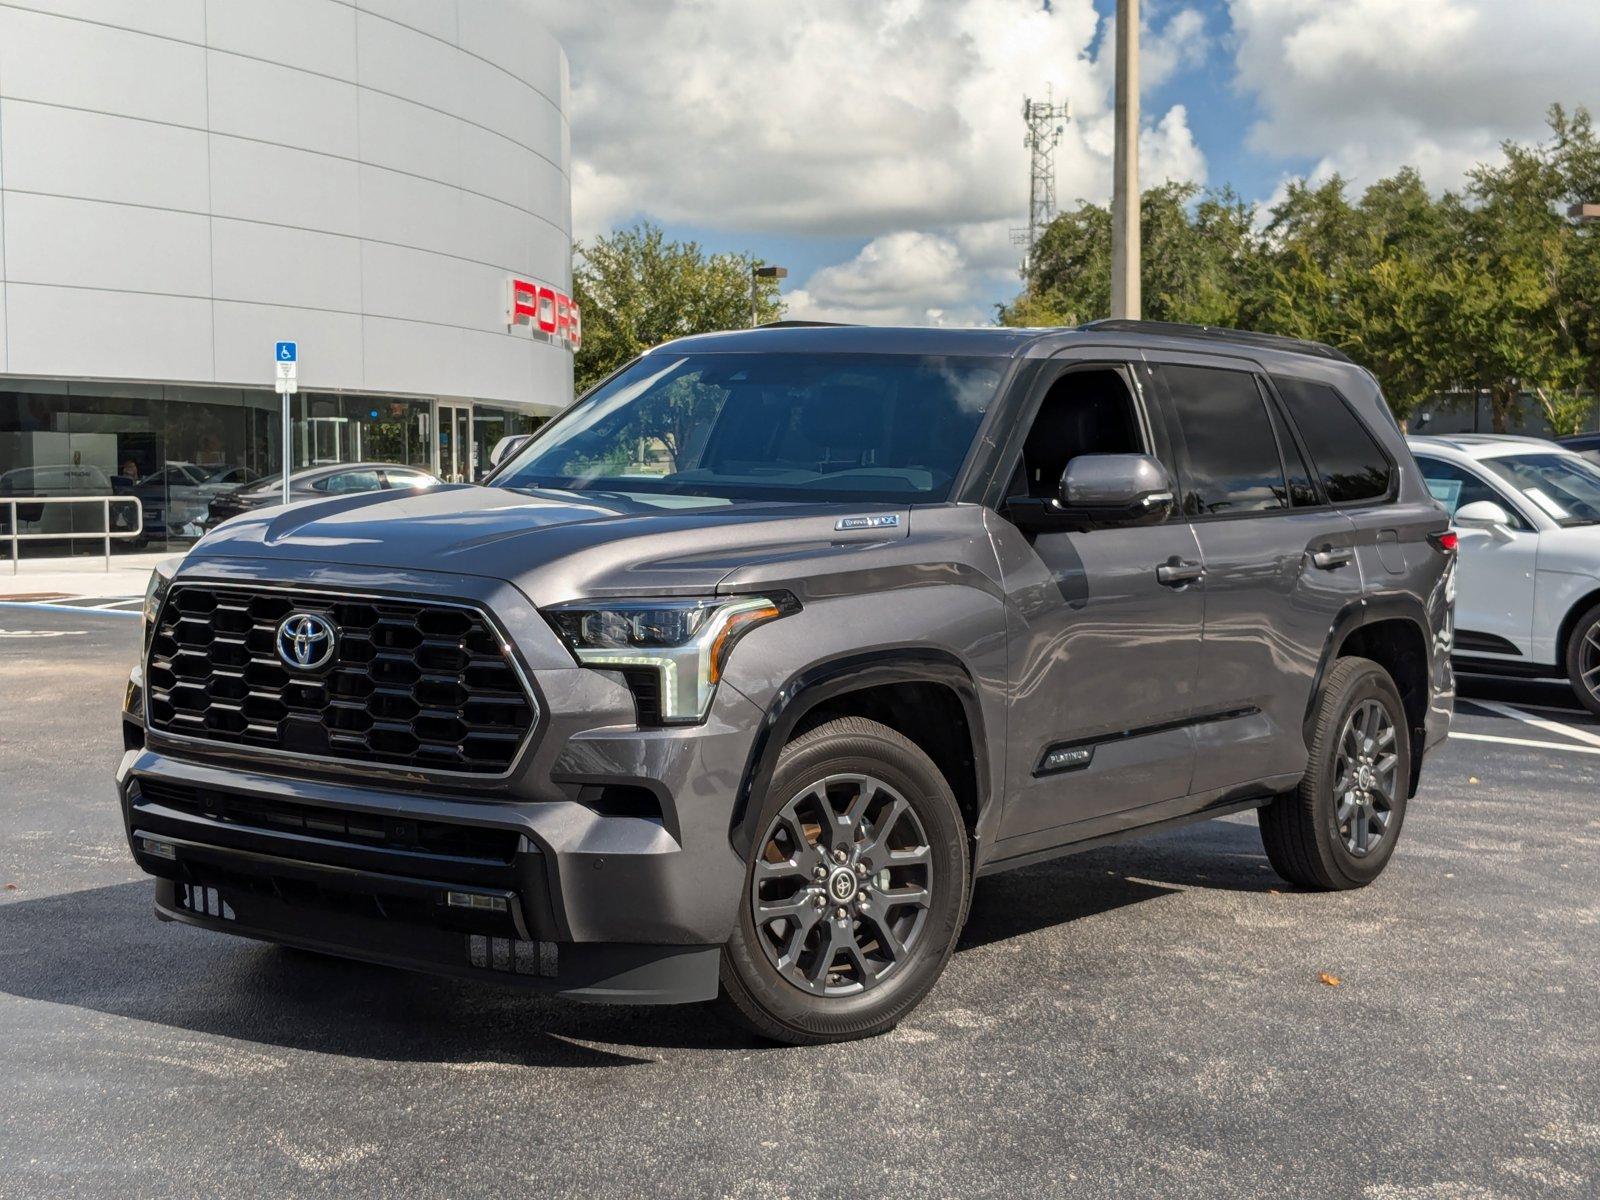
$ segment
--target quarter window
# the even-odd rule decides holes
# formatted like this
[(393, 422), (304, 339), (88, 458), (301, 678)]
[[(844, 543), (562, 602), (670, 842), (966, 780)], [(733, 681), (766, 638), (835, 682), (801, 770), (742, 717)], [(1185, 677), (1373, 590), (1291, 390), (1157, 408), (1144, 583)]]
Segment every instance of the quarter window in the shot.
[(1187, 477), (1184, 486), (1184, 511), (1191, 516), (1275, 510), (1287, 507), (1287, 489), (1276, 436), (1255, 378), (1250, 373), (1216, 368), (1167, 366), (1162, 369), (1186, 448)]
[(1336, 389), (1324, 384), (1277, 375), (1273, 378), (1310, 450), (1329, 500), (1335, 504), (1352, 504), (1380, 500), (1390, 493), (1393, 467), (1368, 430)]

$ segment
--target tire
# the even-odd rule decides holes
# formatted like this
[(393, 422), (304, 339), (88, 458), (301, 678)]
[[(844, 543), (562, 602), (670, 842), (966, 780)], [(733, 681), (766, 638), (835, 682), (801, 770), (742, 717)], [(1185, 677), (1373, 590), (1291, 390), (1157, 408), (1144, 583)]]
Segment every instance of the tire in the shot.
[(1565, 657), (1565, 665), (1567, 677), (1578, 699), (1590, 712), (1600, 716), (1600, 604), (1596, 604), (1583, 613), (1575, 623), (1568, 639)]
[(926, 754), (901, 734), (861, 717), (844, 717), (810, 730), (783, 748), (756, 823), (735, 930), (721, 957), (721, 997), (724, 1013), (763, 1037), (790, 1044), (817, 1044), (870, 1037), (889, 1031), (927, 994), (947, 964), (966, 917), (972, 882), (966, 825), (949, 784)]
[[(1259, 826), (1268, 859), (1278, 874), (1291, 883), (1318, 890), (1346, 890), (1368, 885), (1383, 871), (1393, 853), (1403, 825), (1410, 783), (1411, 745), (1408, 722), (1398, 690), (1387, 672), (1369, 659), (1350, 657), (1336, 660), (1325, 681), (1316, 714), (1307, 769), (1299, 787), (1259, 810)], [(1349, 816), (1342, 820), (1340, 796), (1350, 800)], [(1361, 774), (1363, 760), (1371, 760), (1367, 775)], [(1369, 728), (1378, 733), (1370, 740), (1362, 734)], [(1384, 742), (1384, 723), (1393, 736)]]

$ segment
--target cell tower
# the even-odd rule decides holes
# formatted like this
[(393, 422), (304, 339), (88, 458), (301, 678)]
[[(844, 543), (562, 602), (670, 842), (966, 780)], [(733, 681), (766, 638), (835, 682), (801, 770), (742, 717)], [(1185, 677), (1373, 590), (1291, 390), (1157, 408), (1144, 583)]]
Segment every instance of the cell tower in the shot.
[(1053, 103), (1053, 88), (1047, 87), (1046, 99), (1042, 102), (1025, 97), (1022, 112), (1027, 128), (1023, 146), (1030, 150), (1029, 218), (1027, 228), (1012, 230), (1012, 242), (1026, 247), (1022, 273), (1025, 280), (1030, 277), (1037, 241), (1056, 213), (1056, 184), (1055, 151), (1063, 131), (1065, 121), (1070, 119), (1070, 102)]

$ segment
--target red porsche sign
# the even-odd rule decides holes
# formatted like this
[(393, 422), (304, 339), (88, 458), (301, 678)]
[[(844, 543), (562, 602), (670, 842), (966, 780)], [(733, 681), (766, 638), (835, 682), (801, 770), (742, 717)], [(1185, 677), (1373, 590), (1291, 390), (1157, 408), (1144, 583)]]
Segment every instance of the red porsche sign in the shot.
[(508, 281), (507, 323), (509, 327), (528, 326), (557, 344), (564, 344), (575, 353), (581, 346), (581, 322), (579, 306), (569, 296), (546, 285), (512, 277)]

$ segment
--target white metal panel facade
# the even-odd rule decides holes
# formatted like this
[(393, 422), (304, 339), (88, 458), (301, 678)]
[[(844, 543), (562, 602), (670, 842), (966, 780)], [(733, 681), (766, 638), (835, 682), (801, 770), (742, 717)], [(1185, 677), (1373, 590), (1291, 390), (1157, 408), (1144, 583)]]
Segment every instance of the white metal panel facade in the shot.
[(565, 57), (526, 0), (0, 0), (0, 374), (270, 387), (272, 342), (283, 337), (301, 343), (300, 386), (468, 399), (551, 410), (572, 396), (572, 354), (528, 326), (506, 327), (506, 282), (511, 275), (571, 291), (570, 160)]

